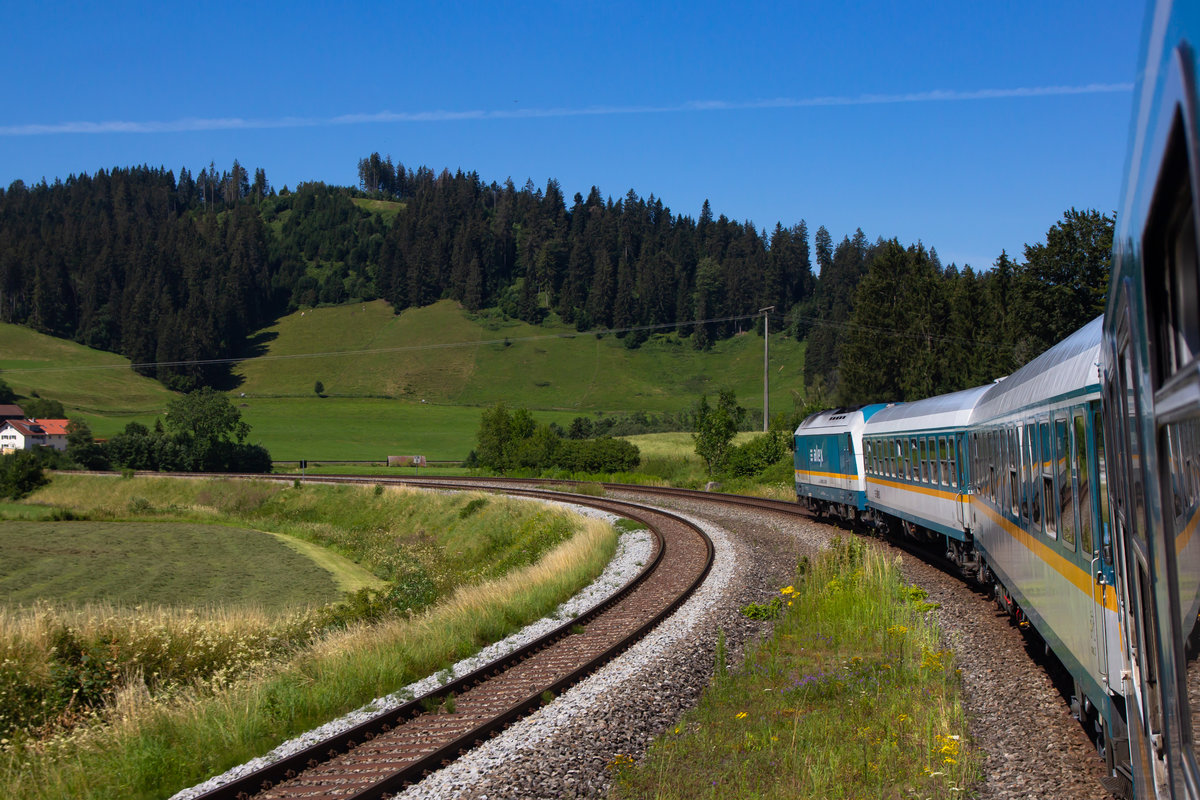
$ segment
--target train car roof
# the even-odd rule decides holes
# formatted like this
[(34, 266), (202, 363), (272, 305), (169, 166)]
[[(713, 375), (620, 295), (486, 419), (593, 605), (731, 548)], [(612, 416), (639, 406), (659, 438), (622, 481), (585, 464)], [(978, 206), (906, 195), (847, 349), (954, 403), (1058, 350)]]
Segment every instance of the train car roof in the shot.
[(795, 435), (817, 432), (846, 431), (861, 426), (876, 413), (886, 408), (889, 404), (873, 404), (869, 405), (843, 407), (815, 413), (804, 419), (795, 431)]
[(920, 430), (940, 430), (966, 427), (979, 400), (993, 385), (986, 385), (907, 403), (890, 406), (876, 413), (867, 424), (864, 435)]
[(1052, 399), (1069, 395), (1099, 384), (1100, 343), (1103, 318), (1097, 317), (1074, 333), (1007, 377), (990, 387), (977, 404), (971, 422), (982, 423)]

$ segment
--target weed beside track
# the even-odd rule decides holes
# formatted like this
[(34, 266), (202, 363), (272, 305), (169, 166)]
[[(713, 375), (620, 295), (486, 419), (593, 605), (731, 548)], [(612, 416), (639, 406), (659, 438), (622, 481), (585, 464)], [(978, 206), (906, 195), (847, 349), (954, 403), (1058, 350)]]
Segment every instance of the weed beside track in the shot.
[(777, 616), (773, 635), (751, 650), (739, 672), (727, 673), (719, 645), (714, 681), (698, 707), (652, 746), (641, 764), (622, 756), (612, 762), (617, 793), (622, 798), (793, 797), (955, 797), (977, 780), (979, 758), (966, 738), (966, 719), (958, 699), (959, 681), (951, 653), (942, 649), (922, 591), (903, 584), (896, 563), (857, 540), (840, 540), (811, 567), (803, 563), (793, 586), (783, 587), (777, 600), (746, 609), (753, 617)]

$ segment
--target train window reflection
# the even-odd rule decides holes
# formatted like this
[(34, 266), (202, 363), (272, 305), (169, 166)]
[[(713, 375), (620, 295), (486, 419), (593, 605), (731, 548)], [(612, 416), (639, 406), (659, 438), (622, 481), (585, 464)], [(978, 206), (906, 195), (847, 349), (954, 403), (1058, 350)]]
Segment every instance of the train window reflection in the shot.
[(948, 443), (949, 447), (950, 481), (951, 485), (957, 488), (962, 486), (958, 471), (957, 447), (955, 439), (951, 437)]
[(1074, 483), (1070, 463), (1070, 440), (1067, 434), (1067, 424), (1065, 418), (1059, 418), (1054, 421), (1054, 435), (1055, 449), (1054, 458), (1059, 516), (1059, 527), (1063, 544), (1070, 550), (1074, 550), (1076, 538), (1075, 499)]
[(1075, 414), (1073, 418), (1074, 448), (1073, 447), (1074, 459), (1073, 468), (1079, 513), (1079, 539), (1082, 550), (1089, 555), (1093, 553), (1092, 530), (1093, 507), (1091, 500), (1093, 494), (1091, 489), (1087, 442), (1086, 422), (1082, 414)]
[(1099, 410), (1094, 410), (1093, 415), (1093, 434), (1096, 455), (1095, 468), (1098, 489), (1096, 499), (1100, 512), (1100, 527), (1098, 532), (1101, 545), (1101, 553), (1103, 560), (1107, 565), (1111, 565), (1113, 557), (1111, 544), (1109, 500), (1107, 474), (1105, 446), (1101, 416)]

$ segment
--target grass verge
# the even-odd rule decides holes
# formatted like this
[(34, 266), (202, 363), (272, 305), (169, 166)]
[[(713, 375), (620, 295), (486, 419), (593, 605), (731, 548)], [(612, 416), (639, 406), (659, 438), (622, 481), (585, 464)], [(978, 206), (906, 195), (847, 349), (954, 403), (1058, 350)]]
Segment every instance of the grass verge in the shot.
[(501, 577), (457, 589), (447, 600), (412, 618), (390, 618), (374, 626), (361, 625), (330, 633), (284, 666), (244, 679), (216, 695), (193, 689), (156, 701), (135, 682), (116, 697), (101, 721), (76, 728), (71, 734), (33, 744), (4, 744), (0, 757), (0, 796), (30, 798), (150, 798), (166, 796), (272, 748), (276, 743), (442, 668), (544, 615), (600, 573), (615, 549), (616, 534), (611, 526), (589, 519), (578, 534), (557, 546), (538, 561)]
[(740, 672), (727, 673), (720, 641), (714, 680), (698, 707), (652, 745), (641, 764), (621, 754), (609, 765), (615, 774), (615, 794), (622, 798), (815, 797), (954, 798), (977, 781), (979, 757), (966, 738), (966, 719), (959, 700), (959, 681), (951, 653), (942, 649), (923, 590), (903, 584), (896, 563), (857, 540), (840, 540), (808, 570), (803, 564), (795, 588), (786, 586), (776, 600), (743, 609), (749, 616), (778, 618), (772, 637), (753, 648)]

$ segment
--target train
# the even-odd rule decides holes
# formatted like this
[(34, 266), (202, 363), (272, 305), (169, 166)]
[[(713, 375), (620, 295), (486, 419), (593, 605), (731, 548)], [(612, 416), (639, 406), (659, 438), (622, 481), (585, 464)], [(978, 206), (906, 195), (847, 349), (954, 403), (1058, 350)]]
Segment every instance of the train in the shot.
[(1189, 698), (1187, 674), (1200, 670), (1200, 536), (1195, 536), (1200, 519), (1200, 263), (1198, 259), (1200, 148), (1195, 40), (1200, 40), (1200, 5), (1162, 0), (1148, 9), (1105, 313), (1016, 371), (988, 385), (914, 402), (843, 407), (811, 415), (794, 431), (796, 500), (815, 514), (867, 526), (938, 549), (966, 575), (991, 591), (999, 607), (1039, 636), (1073, 680), (1071, 710), (1085, 727), (1106, 767), (1105, 787), (1121, 797), (1200, 800), (1200, 698)]

